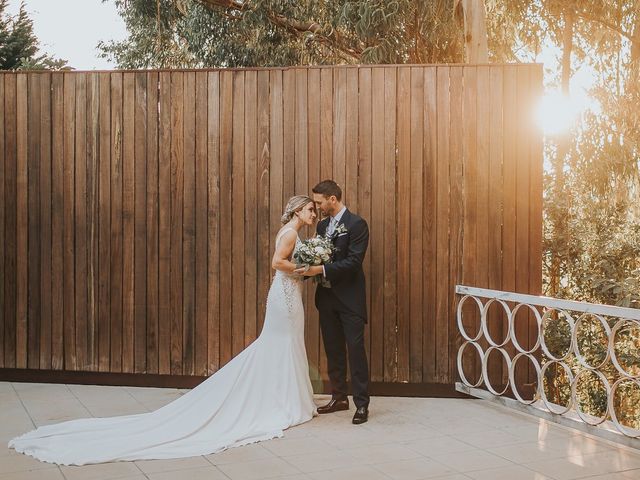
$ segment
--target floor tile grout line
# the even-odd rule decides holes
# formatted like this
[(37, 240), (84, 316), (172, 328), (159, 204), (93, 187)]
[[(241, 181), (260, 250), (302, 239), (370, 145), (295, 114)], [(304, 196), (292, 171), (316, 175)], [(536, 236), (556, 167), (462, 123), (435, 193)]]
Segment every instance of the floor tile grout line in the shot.
[[(604, 475), (610, 475), (611, 471), (610, 473), (602, 473), (594, 475), (589, 475), (581, 477), (579, 477), (573, 480), (587, 480), (595, 478), (601, 477)], [(640, 469), (632, 469), (630, 470), (625, 470), (617, 472), (612, 472), (615, 473), (632, 472), (637, 470), (640, 475)], [(631, 477), (627, 477), (623, 473), (623, 477), (631, 479)]]
[[(219, 472), (223, 475), (228, 479), (230, 480), (232, 479), (218, 467), (218, 465), (212, 463), (210, 459), (206, 457), (208, 457), (208, 455), (216, 455), (214, 454), (210, 454), (206, 455), (201, 456), (213, 467)], [(217, 453), (221, 453), (223, 452), (219, 452)]]
[(58, 465), (58, 469), (63, 479), (68, 480), (68, 477), (67, 477), (62, 469), (62, 466), (60, 465)]
[(69, 391), (74, 398), (80, 403), (87, 413), (91, 418), (97, 418), (93, 414), (89, 409), (75, 393), (69, 386), (70, 385), (65, 384), (65, 386)]
[(125, 387), (125, 390), (128, 395), (137, 403), (143, 407), (146, 411), (147, 412), (151, 412), (154, 410), (151, 410), (145, 405), (129, 391), (129, 389)]
[(37, 428), (36, 424), (31, 415), (22, 398), (19, 393), (15, 388), (12, 381), (11, 383), (12, 389), (13, 389), (23, 408), (25, 412), (28, 416), (32, 424), (34, 429)]
[(546, 478), (548, 478), (551, 480), (560, 480), (555, 477), (541, 472), (540, 472), (529, 467), (524, 464), (519, 464), (521, 467), (538, 474), (542, 475)]

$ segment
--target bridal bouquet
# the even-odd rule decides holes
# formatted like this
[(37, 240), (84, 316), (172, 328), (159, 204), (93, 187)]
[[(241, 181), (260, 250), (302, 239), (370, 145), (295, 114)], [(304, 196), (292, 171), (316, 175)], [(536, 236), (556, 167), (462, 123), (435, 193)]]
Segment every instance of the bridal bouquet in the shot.
[[(299, 267), (306, 266), (317, 266), (330, 263), (335, 252), (336, 248), (329, 237), (325, 236), (315, 236), (302, 241), (302, 243), (296, 250), (293, 255), (293, 259)], [(327, 281), (321, 276), (317, 276), (313, 278), (316, 282), (321, 281), (325, 286), (329, 286)]]

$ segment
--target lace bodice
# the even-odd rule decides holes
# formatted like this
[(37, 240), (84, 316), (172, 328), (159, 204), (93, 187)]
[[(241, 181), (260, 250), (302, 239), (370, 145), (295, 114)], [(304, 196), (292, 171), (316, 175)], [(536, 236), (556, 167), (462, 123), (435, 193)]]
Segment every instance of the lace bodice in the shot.
[[(267, 301), (270, 302), (276, 301), (286, 305), (288, 315), (294, 314), (302, 307), (301, 302), (301, 292), (303, 284), (303, 278), (299, 275), (276, 270), (273, 280), (271, 288), (269, 292)], [(295, 230), (292, 228), (286, 228), (281, 231), (276, 238), (275, 245), (277, 246), (279, 241), (286, 231)], [(298, 235), (296, 238), (296, 244), (289, 260), (293, 257), (293, 255), (302, 243)]]
[[(276, 238), (275, 243), (276, 249), (280, 239), (284, 234), (289, 231), (294, 231), (294, 228), (285, 228), (278, 234)], [(300, 238), (296, 233), (296, 243), (294, 249), (291, 254), (289, 258), (290, 262), (295, 253), (302, 243)], [(293, 275), (282, 271), (276, 270), (276, 274), (280, 274), (285, 275), (291, 277), (298, 277), (297, 275)]]

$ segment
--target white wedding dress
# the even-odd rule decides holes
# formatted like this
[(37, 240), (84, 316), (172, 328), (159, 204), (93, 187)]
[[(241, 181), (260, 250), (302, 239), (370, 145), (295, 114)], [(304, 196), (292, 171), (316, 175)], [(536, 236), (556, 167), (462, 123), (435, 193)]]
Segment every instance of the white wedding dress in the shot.
[[(79, 419), (40, 427), (10, 441), (9, 447), (46, 462), (67, 465), (80, 465), (116, 461), (177, 458), (209, 454), (255, 442), (283, 436), (283, 430), (310, 420), (316, 413), (304, 341), (304, 316), (302, 300), (302, 279), (276, 270), (267, 299), (265, 320), (261, 334), (254, 342), (208, 379), (176, 400), (153, 412), (115, 417)], [(291, 229), (284, 229), (276, 239), (276, 245), (284, 232)], [(297, 238), (296, 249), (301, 244)]]

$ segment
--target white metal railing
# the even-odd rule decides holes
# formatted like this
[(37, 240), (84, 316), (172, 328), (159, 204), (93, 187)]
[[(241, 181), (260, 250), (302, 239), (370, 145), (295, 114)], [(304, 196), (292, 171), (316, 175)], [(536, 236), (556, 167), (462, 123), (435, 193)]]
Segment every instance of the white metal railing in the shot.
[[(621, 331), (633, 328), (640, 330), (640, 310), (485, 289), (457, 285), (456, 290), (458, 297), (456, 317), (459, 331), (464, 341), (458, 350), (457, 359), (458, 372), (461, 382), (456, 383), (457, 390), (481, 398), (498, 401), (504, 405), (640, 449), (640, 430), (621, 424), (615, 406), (616, 391), (624, 384), (633, 384), (640, 390), (640, 372), (627, 371), (619, 360), (616, 350), (616, 338)], [(606, 412), (598, 418), (582, 411), (577, 396), (577, 385), (581, 378), (588, 374), (595, 374), (607, 393)], [(579, 325), (589, 318), (598, 321), (607, 337), (606, 352), (602, 361), (593, 366), (581, 351), (578, 336)], [(571, 387), (570, 399), (565, 406), (551, 402), (545, 392), (543, 381), (547, 369), (554, 365), (563, 369)], [(570, 343), (563, 356), (551, 351), (545, 341), (544, 328), (552, 317), (565, 320), (570, 330)], [(538, 378), (533, 398), (524, 398), (516, 385), (516, 365), (524, 357), (531, 362)], [(537, 337), (528, 348), (523, 347), (517, 338), (515, 325), (518, 312), (523, 309), (529, 311), (537, 326)], [(496, 389), (489, 379), (488, 358), (495, 350), (504, 359), (508, 372), (508, 383), (500, 390)], [(489, 308), (496, 303), (502, 308), (507, 320), (507, 331), (502, 339), (492, 338), (489, 326)], [(467, 348), (475, 348), (482, 367), (477, 381), (470, 381), (463, 370), (463, 356)], [(470, 333), (465, 330), (463, 319), (464, 304), (470, 302), (477, 307), (480, 323), (477, 333)], [(615, 367), (616, 380), (611, 384), (602, 370)], [(510, 386), (514, 399), (505, 397)], [(521, 314), (520, 318), (526, 321), (527, 317)], [(573, 368), (568, 364), (571, 359)]]

